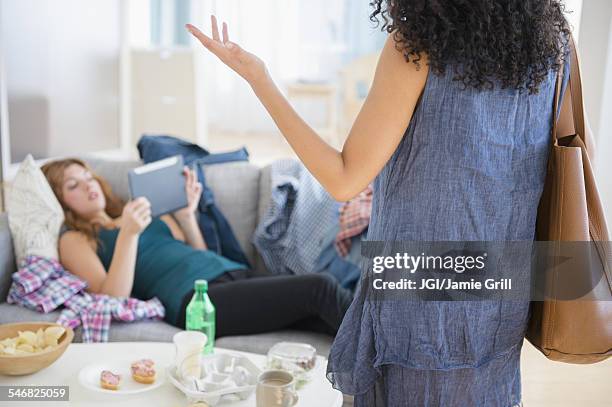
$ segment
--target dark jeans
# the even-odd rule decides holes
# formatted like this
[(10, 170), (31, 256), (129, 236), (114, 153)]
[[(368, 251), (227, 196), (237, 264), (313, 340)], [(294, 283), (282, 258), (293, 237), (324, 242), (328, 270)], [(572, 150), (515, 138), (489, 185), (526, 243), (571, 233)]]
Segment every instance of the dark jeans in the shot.
[[(312, 331), (335, 335), (352, 300), (352, 293), (338, 285), (334, 278), (326, 274), (288, 275), (254, 277), (249, 270), (235, 270), (227, 273), (209, 283), (208, 294), (216, 309), (216, 336), (257, 334), (287, 328)], [(176, 326), (185, 330), (185, 309), (193, 295), (193, 288), (183, 299), (180, 318)]]

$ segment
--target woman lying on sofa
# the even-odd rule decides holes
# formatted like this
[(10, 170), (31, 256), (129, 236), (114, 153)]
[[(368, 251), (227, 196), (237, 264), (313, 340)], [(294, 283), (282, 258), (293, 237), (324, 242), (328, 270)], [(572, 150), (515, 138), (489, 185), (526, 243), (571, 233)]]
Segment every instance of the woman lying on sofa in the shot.
[(206, 279), (209, 283), (208, 293), (217, 310), (216, 336), (260, 333), (289, 327), (335, 334), (352, 299), (350, 292), (340, 287), (332, 277), (323, 274), (256, 277), (243, 265), (232, 261), (208, 250), (194, 215), (201, 195), (201, 185), (192, 171), (185, 169), (188, 207), (152, 220), (149, 202), (144, 198), (138, 198), (125, 204), (114, 194), (106, 181), (92, 172), (86, 163), (78, 159), (65, 159), (45, 164), (42, 169), (64, 210), (66, 223), (59, 240), (60, 261), (64, 268), (86, 281), (90, 292), (119, 297), (130, 296), (143, 299), (158, 297), (166, 308), (166, 321), (180, 328), (185, 329), (185, 309), (193, 294), (193, 282), (197, 279)]

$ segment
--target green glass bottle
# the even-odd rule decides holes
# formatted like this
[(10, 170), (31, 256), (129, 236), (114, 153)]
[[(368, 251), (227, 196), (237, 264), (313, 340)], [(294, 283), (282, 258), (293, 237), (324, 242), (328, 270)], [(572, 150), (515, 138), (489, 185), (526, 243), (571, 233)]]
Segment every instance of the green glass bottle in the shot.
[(214, 305), (207, 294), (208, 284), (206, 280), (200, 279), (195, 281), (194, 286), (194, 294), (186, 309), (186, 330), (195, 330), (203, 332), (207, 337), (207, 342), (202, 354), (209, 354), (213, 353), (215, 336), (215, 322), (216, 314)]

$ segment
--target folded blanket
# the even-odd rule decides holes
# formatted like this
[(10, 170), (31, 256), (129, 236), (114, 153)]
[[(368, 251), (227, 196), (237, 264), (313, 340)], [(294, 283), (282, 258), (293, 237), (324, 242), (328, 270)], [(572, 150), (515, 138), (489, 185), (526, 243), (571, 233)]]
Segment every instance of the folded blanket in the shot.
[(111, 320), (117, 320), (127, 322), (149, 318), (163, 319), (165, 312), (165, 308), (159, 299), (155, 298), (145, 301), (132, 298), (119, 298), (101, 294), (90, 294), (84, 291), (87, 286), (86, 282), (71, 274), (64, 269), (59, 262), (53, 259), (37, 256), (28, 256), (20, 264), (18, 271), (12, 275), (13, 282), (9, 291), (7, 299), (8, 303), (20, 305), (38, 312), (48, 313), (62, 306), (64, 307), (56, 323), (73, 328), (83, 325), (83, 342), (107, 342)]

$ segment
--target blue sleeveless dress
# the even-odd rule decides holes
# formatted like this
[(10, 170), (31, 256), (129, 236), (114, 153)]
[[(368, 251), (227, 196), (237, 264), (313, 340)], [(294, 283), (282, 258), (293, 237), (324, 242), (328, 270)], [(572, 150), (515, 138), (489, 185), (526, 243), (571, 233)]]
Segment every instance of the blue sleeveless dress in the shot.
[[(375, 179), (372, 214), (366, 241), (531, 241), (534, 237), (537, 208), (543, 188), (551, 138), (554, 93), (557, 73), (551, 70), (536, 96), (497, 86), (492, 90), (462, 89), (461, 84), (452, 80), (454, 70), (449, 68), (446, 73), (438, 76), (430, 72), (425, 87), (406, 132), (395, 152)], [(355, 406), (476, 407), (511, 407), (521, 403), (520, 354), (529, 313), (529, 303), (525, 301), (375, 301), (370, 287), (360, 283), (354, 300), (347, 312), (331, 349), (326, 376), (338, 390), (355, 395)], [(569, 59), (568, 55), (562, 89), (563, 95), (569, 76)], [(362, 260), (362, 283), (366, 268)]]

